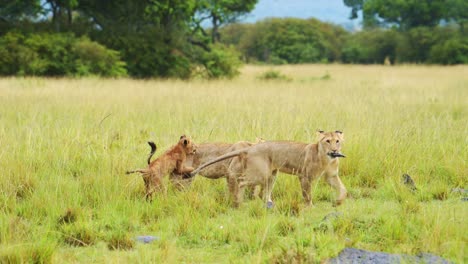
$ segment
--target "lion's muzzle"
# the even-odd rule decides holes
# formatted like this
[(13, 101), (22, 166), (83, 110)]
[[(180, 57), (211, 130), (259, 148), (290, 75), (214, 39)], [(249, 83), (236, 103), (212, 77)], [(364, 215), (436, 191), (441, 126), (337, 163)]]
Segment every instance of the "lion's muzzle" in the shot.
[(340, 157), (345, 158), (346, 156), (344, 154), (336, 152), (329, 152), (327, 155), (333, 158), (338, 158)]

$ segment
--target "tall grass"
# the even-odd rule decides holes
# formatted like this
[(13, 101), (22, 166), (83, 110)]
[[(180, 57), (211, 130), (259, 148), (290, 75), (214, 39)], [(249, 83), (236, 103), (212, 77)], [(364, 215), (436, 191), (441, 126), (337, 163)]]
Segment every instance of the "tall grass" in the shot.
[[(393, 67), (367, 66), (314, 65), (310, 66), (283, 66), (272, 68), (290, 78), (289, 82), (263, 81), (257, 78), (272, 67), (245, 67), (242, 76), (235, 80), (208, 81), (68, 79), (6, 78), (0, 80), (0, 262), (146, 262), (153, 261), (176, 262), (317, 262), (335, 256), (346, 246), (397, 253), (431, 252), (459, 263), (468, 262), (466, 251), (468, 209), (461, 193), (451, 192), (452, 188), (466, 188), (468, 179), (468, 70), (467, 66), (447, 67), (403, 66)], [(316, 129), (345, 131), (344, 153), (348, 156), (341, 163), (340, 175), (351, 196), (341, 207), (331, 207), (335, 193), (321, 180), (313, 188), (314, 208), (303, 208), (298, 180), (293, 176), (280, 174), (274, 188), (275, 209), (267, 210), (261, 200), (248, 200), (238, 209), (230, 208), (225, 181), (197, 177), (189, 190), (180, 192), (170, 188), (167, 193), (157, 195), (152, 203), (145, 202), (143, 183), (141, 177), (124, 175), (125, 170), (144, 166), (149, 149), (145, 142), (152, 139), (158, 144), (158, 153), (176, 142), (180, 135), (189, 134), (197, 142), (234, 142), (240, 140), (253, 140), (257, 137), (314, 142)], [(411, 174), (419, 190), (413, 193), (400, 183), (402, 173)], [(154, 235), (160, 239), (150, 244), (132, 243), (137, 235)], [(338, 217), (322, 220), (332, 212), (339, 212)]]

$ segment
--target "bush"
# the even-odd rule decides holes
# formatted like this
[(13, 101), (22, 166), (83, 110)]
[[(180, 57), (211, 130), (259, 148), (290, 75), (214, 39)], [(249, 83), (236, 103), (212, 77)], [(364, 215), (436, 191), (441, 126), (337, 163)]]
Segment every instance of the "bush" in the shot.
[(398, 48), (398, 61), (403, 62), (424, 63), (428, 61), (429, 57), (429, 53), (432, 46), (436, 44), (438, 35), (435, 29), (426, 27), (419, 27), (411, 29), (407, 32), (403, 33), (404, 37), (403, 41), (400, 42)]
[(468, 38), (455, 37), (457, 38), (448, 39), (435, 45), (431, 48), (430, 55), (430, 60), (432, 63), (449, 64), (464, 64), (468, 63)]
[(347, 38), (343, 46), (342, 57), (343, 62), (348, 63), (361, 63), (365, 64), (376, 63), (384, 63), (385, 59), (389, 58), (391, 63), (394, 64), (397, 56), (397, 50), (398, 44), (401, 40), (401, 33), (393, 30), (380, 30), (371, 30), (358, 32), (351, 35)]
[(263, 73), (259, 76), (258, 75), (258, 79), (263, 80), (276, 80), (287, 81), (291, 81), (292, 79), (278, 71), (272, 70), (270, 70)]
[(121, 61), (118, 52), (110, 50), (103, 46), (86, 38), (77, 38), (70, 34), (50, 34), (46, 33), (26, 35), (19, 33), (11, 32), (0, 38), (0, 75), (16, 75), (55, 76), (74, 76), (97, 75), (111, 77), (126, 76), (125, 63)]
[(74, 75), (83, 76), (97, 74), (104, 76), (126, 76), (125, 62), (120, 61), (119, 53), (116, 51), (108, 49), (96, 42), (91, 41), (88, 37), (83, 37), (74, 42), (72, 48), (72, 52), (76, 57), (74, 63), (75, 68)]
[(239, 68), (241, 64), (239, 53), (232, 48), (231, 47), (227, 47), (221, 44), (217, 44), (212, 46), (210, 52), (206, 52), (202, 55), (201, 62), (204, 68), (204, 75), (209, 78), (219, 78), (223, 77), (232, 78), (239, 74)]
[(4, 36), (0, 38), (0, 75), (23, 75), (27, 72), (34, 71), (30, 67), (41, 67), (35, 62), (38, 56), (34, 51), (27, 47), (23, 45), (24, 39), (24, 35), (17, 33), (9, 33)]
[(275, 64), (296, 63), (327, 62), (339, 61), (341, 56), (341, 44), (344, 38), (348, 33), (342, 28), (338, 26), (321, 22), (315, 19), (279, 18), (273, 18), (264, 20), (252, 25), (232, 25), (221, 29), (222, 41), (227, 44), (235, 45), (238, 49), (248, 61), (257, 61)]

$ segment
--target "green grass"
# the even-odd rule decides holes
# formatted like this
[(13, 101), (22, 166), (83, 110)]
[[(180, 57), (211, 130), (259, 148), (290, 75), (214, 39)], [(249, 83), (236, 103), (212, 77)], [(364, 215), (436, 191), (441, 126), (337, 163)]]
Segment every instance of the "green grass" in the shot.
[[(384, 66), (305, 65), (272, 67), (246, 66), (241, 77), (235, 80), (207, 81), (70, 79), (0, 78), (0, 262), (19, 262), (54, 263), (73, 262), (94, 263), (127, 262), (253, 263), (316, 262), (335, 256), (345, 247), (409, 254), (429, 252), (459, 263), (468, 263), (467, 250), (468, 203), (460, 201), (464, 194), (451, 192), (452, 188), (467, 188), (468, 174), (468, 67)], [(180, 192), (170, 188), (166, 193), (157, 195), (152, 203), (145, 202), (143, 180), (135, 175), (124, 175), (126, 170), (145, 166), (149, 149), (145, 141), (154, 140), (158, 146), (157, 155), (176, 142), (181, 134), (191, 135), (195, 142), (233, 142), (257, 137), (314, 142), (316, 129), (344, 131), (346, 141), (342, 152), (348, 156), (341, 162), (340, 175), (351, 196), (340, 208), (331, 206), (335, 192), (321, 180), (313, 188), (314, 207), (304, 208), (299, 183), (294, 176), (280, 174), (273, 190), (274, 209), (266, 210), (261, 200), (248, 200), (237, 210), (229, 205), (225, 181), (197, 177), (189, 190)], [(270, 68), (292, 78), (290, 82), (260, 81), (257, 77)], [(413, 194), (400, 183), (402, 173), (411, 174), (419, 190)], [(150, 244), (135, 243), (132, 239), (139, 235), (155, 235), (161, 239)], [(333, 212), (341, 213), (339, 217), (324, 221), (324, 217)], [(323, 80), (324, 73), (332, 77)]]

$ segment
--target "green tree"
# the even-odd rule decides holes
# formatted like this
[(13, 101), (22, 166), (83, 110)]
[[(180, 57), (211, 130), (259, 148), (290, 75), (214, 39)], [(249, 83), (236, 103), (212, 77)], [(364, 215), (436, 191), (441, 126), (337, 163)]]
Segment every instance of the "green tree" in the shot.
[(341, 54), (341, 44), (344, 38), (348, 33), (341, 27), (321, 22), (315, 19), (303, 19), (287, 18), (283, 19), (277, 18), (263, 20), (252, 25), (238, 25), (234, 24), (223, 28), (220, 32), (224, 37), (223, 43), (235, 45), (247, 60), (251, 59), (255, 61), (259, 61), (276, 64), (289, 63), (299, 63), (316, 62), (339, 61)]
[(219, 28), (223, 25), (231, 23), (236, 22), (238, 18), (248, 13), (253, 10), (258, 1), (259, 0), (201, 0), (197, 2), (197, 12), (194, 18), (194, 23), (199, 26), (204, 20), (210, 20), (212, 25), (211, 34), (211, 42), (214, 43), (218, 42), (220, 39)]
[(462, 33), (465, 33), (466, 27), (467, 22), (468, 24), (468, 1), (464, 0), (447, 0), (447, 14), (446, 19), (450, 21), (451, 20), (452, 20), (459, 25)]
[(48, 4), (44, 8), (47, 13), (51, 13), (52, 17), (52, 23), (56, 32), (62, 31), (64, 23), (68, 27), (72, 25), (73, 12), (78, 5), (78, 0), (44, 0)]
[[(191, 76), (193, 69), (199, 69), (201, 65), (209, 72), (206, 76), (215, 78), (225, 74), (231, 76), (237, 73), (238, 63), (232, 58), (238, 56), (230, 50), (211, 45), (213, 41), (201, 26), (202, 16), (208, 14), (214, 23), (213, 36), (217, 35), (217, 31), (220, 26), (233, 21), (253, 8), (257, 0), (230, 1), (190, 0), (112, 0), (0, 0), (0, 36), (12, 30), (28, 34), (40, 32), (45, 33), (56, 32), (73, 33), (77, 36), (89, 36), (92, 41), (73, 46), (89, 49), (99, 48), (93, 41), (119, 52), (131, 76), (144, 78), (149, 77), (172, 77), (187, 78)], [(51, 38), (51, 42), (44, 40), (44, 45), (52, 49), (47, 45), (63, 38), (49, 34), (37, 34), (41, 37)], [(97, 69), (93, 64), (97, 60), (87, 60), (82, 69), (83, 75), (90, 69)], [(36, 56), (34, 48), (32, 53), (20, 46), (17, 51), (27, 56)], [(55, 56), (46, 56), (45, 59), (56, 60)], [(232, 62), (234, 68), (230, 69), (227, 64)], [(52, 66), (54, 62), (47, 62)], [(15, 45), (12, 41), (9, 45)]]
[(17, 21), (26, 18), (36, 18), (38, 14), (42, 12), (43, 10), (41, 6), (41, 0), (0, 0), (0, 19), (9, 22)]
[(357, 18), (357, 13), (359, 10), (363, 10), (363, 17), (364, 25), (368, 27), (382, 24), (387, 25), (394, 25), (401, 30), (407, 30), (414, 27), (425, 26), (429, 26), (431, 27), (439, 24), (441, 20), (449, 18), (447, 10), (448, 6), (450, 6), (450, 1), (457, 1), (455, 0), (378, 0), (344, 0), (345, 5), (351, 7), (351, 18)]

